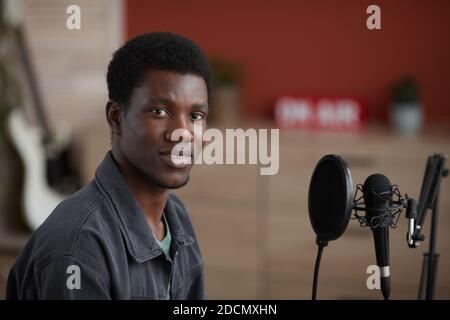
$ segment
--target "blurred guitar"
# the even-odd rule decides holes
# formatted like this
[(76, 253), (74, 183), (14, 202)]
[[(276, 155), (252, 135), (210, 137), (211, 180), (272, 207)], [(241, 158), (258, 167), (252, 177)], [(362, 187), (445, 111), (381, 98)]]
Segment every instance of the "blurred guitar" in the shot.
[(59, 203), (65, 198), (78, 189), (79, 185), (79, 178), (70, 162), (70, 152), (72, 148), (72, 143), (69, 132), (60, 132), (54, 133), (49, 125), (44, 109), (36, 78), (26, 44), (25, 37), (20, 20), (20, 7), (21, 1), (10, 0), (4, 3), (7, 5), (4, 11), (8, 16), (15, 40), (17, 49), (17, 55), (23, 67), (26, 83), (30, 93), (33, 107), (37, 119), (37, 125), (31, 125), (25, 116), (24, 110), (20, 108), (13, 109), (9, 115), (7, 126), (12, 142), (21, 157), (24, 167), (24, 177), (25, 177), (22, 200), (27, 224), (33, 230), (37, 229)]

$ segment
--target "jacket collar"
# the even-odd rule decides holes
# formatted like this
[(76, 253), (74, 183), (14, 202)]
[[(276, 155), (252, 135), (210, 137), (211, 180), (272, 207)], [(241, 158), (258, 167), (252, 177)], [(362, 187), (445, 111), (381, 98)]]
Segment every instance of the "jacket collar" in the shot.
[[(157, 243), (144, 215), (124, 179), (116, 163), (113, 158), (111, 151), (109, 151), (97, 169), (95, 176), (97, 185), (118, 219), (119, 225), (123, 235), (129, 252), (133, 260), (140, 263), (153, 258), (161, 254), (161, 249)], [(191, 244), (195, 241), (193, 236), (187, 234), (183, 226), (180, 221), (179, 216), (186, 213), (176, 206), (173, 199), (174, 195), (170, 193), (164, 210), (170, 229), (172, 238), (182, 245), (187, 245)]]

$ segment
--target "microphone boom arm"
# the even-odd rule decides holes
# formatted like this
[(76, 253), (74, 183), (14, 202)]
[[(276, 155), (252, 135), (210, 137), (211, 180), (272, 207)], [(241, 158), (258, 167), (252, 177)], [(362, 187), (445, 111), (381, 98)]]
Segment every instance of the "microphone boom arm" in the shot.
[(420, 199), (417, 208), (417, 220), (415, 224), (414, 231), (411, 238), (412, 242), (407, 244), (412, 248), (416, 248), (425, 238), (421, 231), (426, 215), (428, 209), (432, 210), (430, 233), (429, 251), (423, 255), (423, 261), (418, 296), (419, 300), (423, 299), (430, 300), (434, 299), (437, 270), (439, 254), (436, 253), (437, 241), (438, 208), (441, 179), (448, 176), (449, 171), (446, 167), (446, 162), (447, 156), (444, 154), (435, 154), (428, 157), (425, 173), (421, 190)]

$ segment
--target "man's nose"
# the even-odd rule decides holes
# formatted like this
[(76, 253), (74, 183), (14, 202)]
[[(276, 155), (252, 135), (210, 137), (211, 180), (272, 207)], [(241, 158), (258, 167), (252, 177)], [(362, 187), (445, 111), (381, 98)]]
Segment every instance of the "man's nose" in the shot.
[(193, 141), (194, 134), (193, 131), (193, 126), (190, 120), (183, 116), (180, 116), (172, 118), (171, 124), (167, 131), (165, 135), (166, 140), (169, 141), (182, 142), (180, 141), (189, 142)]

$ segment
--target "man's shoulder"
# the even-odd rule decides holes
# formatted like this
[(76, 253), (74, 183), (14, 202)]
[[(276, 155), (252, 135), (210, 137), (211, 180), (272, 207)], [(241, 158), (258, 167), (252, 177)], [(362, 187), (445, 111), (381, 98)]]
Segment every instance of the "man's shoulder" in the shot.
[(89, 258), (89, 256), (94, 256), (98, 253), (89, 251), (102, 250), (94, 244), (104, 241), (108, 234), (108, 231), (114, 223), (111, 216), (107, 205), (102, 194), (93, 180), (92, 182), (59, 204), (39, 228), (35, 231), (22, 252), (22, 254), (26, 260), (34, 260), (37, 268), (43, 267), (51, 261), (57, 259), (62, 256), (66, 256), (70, 255)]
[(93, 181), (71, 196), (61, 202), (53, 211), (40, 227), (36, 230), (36, 234), (40, 236), (50, 236), (75, 237), (74, 233), (78, 232), (81, 228), (87, 224), (98, 211), (102, 207), (103, 197), (95, 183), (95, 181)]

